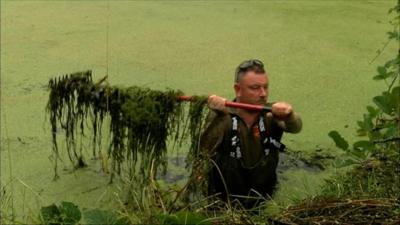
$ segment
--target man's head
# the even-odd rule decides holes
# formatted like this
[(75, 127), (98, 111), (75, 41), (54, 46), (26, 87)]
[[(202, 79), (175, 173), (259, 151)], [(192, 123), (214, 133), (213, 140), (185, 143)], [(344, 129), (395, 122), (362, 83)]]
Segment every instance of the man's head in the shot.
[(235, 73), (234, 88), (236, 96), (237, 101), (240, 102), (254, 104), (259, 104), (261, 105), (266, 103), (268, 98), (268, 78), (264, 69), (264, 66), (262, 62), (254, 59), (255, 60), (247, 60), (241, 63), (237, 68)]

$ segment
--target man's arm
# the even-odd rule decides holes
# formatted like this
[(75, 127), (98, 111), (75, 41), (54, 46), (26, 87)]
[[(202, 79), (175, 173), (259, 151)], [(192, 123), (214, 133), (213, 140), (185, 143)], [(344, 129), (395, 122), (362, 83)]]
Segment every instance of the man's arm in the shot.
[(272, 105), (272, 112), (267, 114), (267, 116), (273, 117), (273, 118), (282, 129), (286, 132), (293, 133), (297, 133), (301, 131), (302, 127), (302, 121), (299, 115), (295, 112), (294, 111), (291, 105), (285, 102), (277, 102)]
[(286, 132), (293, 133), (298, 133), (301, 131), (302, 127), (302, 121), (300, 115), (295, 112), (294, 111), (287, 120), (278, 120), (276, 119), (277, 124)]

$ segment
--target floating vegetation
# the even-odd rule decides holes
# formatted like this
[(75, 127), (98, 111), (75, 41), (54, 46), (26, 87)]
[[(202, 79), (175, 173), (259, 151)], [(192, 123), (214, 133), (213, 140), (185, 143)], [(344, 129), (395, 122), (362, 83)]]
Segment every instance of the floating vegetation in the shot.
[[(183, 101), (178, 100), (184, 94), (180, 91), (169, 90), (160, 91), (134, 86), (126, 88), (115, 87), (103, 84), (104, 78), (97, 83), (93, 83), (91, 71), (85, 71), (51, 79), (48, 84), (50, 91), (47, 112), (49, 113), (52, 133), (53, 149), (55, 156), (55, 175), (57, 179), (57, 162), (60, 158), (59, 147), (57, 140), (57, 132), (60, 128), (65, 130), (66, 150), (70, 160), (76, 168), (86, 166), (82, 151), (82, 137), (91, 134), (93, 156), (96, 157), (96, 148), (99, 152), (105, 136), (101, 133), (105, 117), (110, 119), (109, 132), (110, 143), (107, 155), (111, 158), (112, 165), (111, 180), (115, 174), (120, 174), (122, 163), (126, 162), (128, 166), (128, 172), (131, 177), (139, 177), (141, 182), (146, 182), (150, 175), (150, 168), (153, 163), (156, 169), (161, 165), (166, 168), (167, 141), (169, 137), (176, 143), (181, 144), (183, 139), (189, 135), (191, 143), (188, 159), (192, 159), (197, 153), (199, 138), (204, 118), (207, 97), (201, 96), (192, 97), (188, 111), (184, 109)], [(91, 124), (91, 132), (86, 132), (87, 124)]]

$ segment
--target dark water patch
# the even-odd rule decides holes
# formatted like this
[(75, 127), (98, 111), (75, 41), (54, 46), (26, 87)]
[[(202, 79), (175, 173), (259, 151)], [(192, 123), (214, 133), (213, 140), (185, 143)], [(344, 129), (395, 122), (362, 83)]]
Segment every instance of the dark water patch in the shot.
[[(334, 156), (329, 154), (324, 150), (317, 149), (314, 153), (309, 153), (305, 154), (301, 152), (290, 151), (286, 152), (280, 153), (280, 160), (277, 169), (277, 174), (282, 174), (288, 170), (303, 170), (307, 172), (319, 172), (324, 171), (327, 166), (334, 158)], [(187, 179), (190, 171), (186, 164), (186, 157), (182, 155), (178, 156), (172, 156), (168, 157), (168, 168), (165, 174), (159, 173), (156, 179), (160, 179), (168, 183), (175, 183)]]
[(327, 154), (324, 152), (319, 152), (315, 152), (307, 155), (300, 152), (284, 152), (279, 155), (280, 159), (277, 170), (278, 173), (282, 173), (289, 169), (301, 169), (310, 172), (316, 172), (324, 170), (327, 167), (328, 163), (327, 161), (335, 158), (331, 155)]
[(186, 157), (184, 156), (177, 156), (173, 157), (168, 157), (168, 163), (178, 167), (185, 167), (186, 165)]
[(186, 156), (180, 155), (176, 156), (170, 156), (167, 158), (168, 162), (168, 169), (164, 172), (166, 173), (158, 173), (157, 178), (171, 184), (186, 180), (188, 178), (189, 174), (189, 169), (185, 168), (187, 167), (186, 162)]

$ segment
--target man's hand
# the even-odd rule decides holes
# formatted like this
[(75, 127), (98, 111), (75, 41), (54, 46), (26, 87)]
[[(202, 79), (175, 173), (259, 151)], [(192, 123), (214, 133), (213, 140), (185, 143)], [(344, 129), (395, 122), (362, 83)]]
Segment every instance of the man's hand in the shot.
[(286, 121), (290, 119), (292, 119), (291, 118), (293, 114), (293, 109), (291, 105), (285, 102), (277, 102), (272, 105), (272, 116), (280, 120)]
[(210, 109), (211, 109), (223, 112), (227, 112), (228, 111), (226, 106), (225, 105), (226, 99), (216, 95), (211, 95), (208, 97), (207, 104)]

